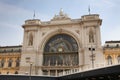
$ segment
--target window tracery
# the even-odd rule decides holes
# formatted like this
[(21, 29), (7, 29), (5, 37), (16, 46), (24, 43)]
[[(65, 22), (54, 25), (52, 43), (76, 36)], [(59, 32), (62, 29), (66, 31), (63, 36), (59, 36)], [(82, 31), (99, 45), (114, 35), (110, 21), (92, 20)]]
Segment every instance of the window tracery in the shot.
[(77, 52), (78, 48), (76, 41), (71, 37), (65, 34), (64, 35), (62, 34), (58, 34), (60, 35), (56, 35), (51, 38), (46, 44), (45, 48), (44, 49), (45, 52), (59, 52), (59, 49), (63, 49), (64, 52), (68, 52), (72, 51)]
[[(48, 66), (48, 70), (47, 68), (45, 69), (43, 69), (43, 74), (47, 74), (54, 75), (57, 73), (61, 72), (65, 70), (67, 71), (68, 70), (71, 68), (71, 66), (77, 66), (79, 65), (78, 50), (78, 46), (76, 40), (72, 37), (66, 34), (58, 34), (56, 35), (55, 35), (49, 39), (45, 45), (44, 49), (43, 60), (43, 66)], [(49, 68), (55, 66), (57, 68), (54, 70)], [(69, 68), (69, 69), (62, 69), (62, 67), (66, 67), (65, 66)], [(61, 67), (61, 68), (58, 67), (62, 66)], [(46, 71), (49, 70), (49, 72)]]
[(54, 66), (58, 65), (60, 66), (64, 65), (66, 66), (75, 65), (73, 66), (78, 65), (78, 46), (76, 41), (75, 40), (75, 39), (68, 35), (64, 34), (59, 34), (57, 35), (56, 35), (49, 39), (45, 46), (44, 51), (44, 56), (43, 65), (50, 66)]

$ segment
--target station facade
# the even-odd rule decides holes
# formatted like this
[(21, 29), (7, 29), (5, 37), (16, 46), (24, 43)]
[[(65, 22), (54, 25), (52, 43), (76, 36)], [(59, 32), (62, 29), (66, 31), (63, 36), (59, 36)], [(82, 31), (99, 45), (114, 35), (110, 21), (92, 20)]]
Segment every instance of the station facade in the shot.
[[(56, 14), (50, 21), (42, 21), (38, 19), (34, 19), (26, 20), (24, 24), (22, 26), (24, 30), (24, 36), (22, 48), (21, 59), (19, 74), (31, 73), (33, 75), (46, 75), (57, 76), (60, 72), (67, 71), (73, 69), (77, 69), (75, 70), (81, 69), (79, 70), (84, 70), (89, 68), (100, 67), (104, 66), (104, 57), (101, 44), (101, 38), (100, 27), (102, 23), (102, 18), (101, 20), (98, 14), (90, 14), (81, 16), (81, 18), (76, 19), (72, 19), (61, 10), (60, 11), (57, 16)], [(30, 66), (32, 67), (30, 71)]]
[[(42, 21), (39, 19), (32, 19), (26, 20), (24, 24), (22, 26), (24, 30), (23, 44), (22, 45), (14, 46), (0, 46), (0, 74), (28, 74), (33, 76), (34, 75), (42, 75), (59, 76), (60, 73), (68, 72), (72, 70), (74, 70), (74, 72), (77, 72), (97, 68), (101, 68), (107, 66), (113, 65), (110, 69), (111, 70), (107, 73), (106, 68), (108, 69), (110, 68), (105, 67), (105, 72), (103, 68), (104, 73), (110, 75), (104, 75), (106, 76), (101, 75), (97, 77), (95, 76), (94, 69), (91, 75), (94, 74), (94, 76), (92, 77), (102, 79), (106, 78), (105, 80), (108, 78), (116, 78), (116, 80), (120, 77), (116, 69), (116, 73), (114, 73), (114, 64), (115, 65), (120, 63), (120, 41), (106, 41), (104, 46), (102, 48), (101, 41), (101, 34), (100, 27), (102, 23), (102, 18), (101, 20), (98, 14), (90, 14), (81, 16), (81, 18), (75, 19), (71, 19), (68, 15), (63, 12), (61, 9), (57, 16), (56, 14), (50, 21)], [(89, 78), (85, 77), (85, 80)], [(119, 64), (118, 66), (117, 68), (119, 68)], [(83, 73), (79, 73), (80, 75)], [(13, 80), (12, 77), (11, 80)]]
[(120, 64), (120, 41), (106, 41), (104, 47), (103, 48), (103, 52), (105, 59), (105, 64), (107, 65), (111, 65)]
[(4, 46), (0, 47), (0, 74), (18, 74), (19, 72), (20, 67), (21, 53), (22, 46), (20, 45), (18, 46)]

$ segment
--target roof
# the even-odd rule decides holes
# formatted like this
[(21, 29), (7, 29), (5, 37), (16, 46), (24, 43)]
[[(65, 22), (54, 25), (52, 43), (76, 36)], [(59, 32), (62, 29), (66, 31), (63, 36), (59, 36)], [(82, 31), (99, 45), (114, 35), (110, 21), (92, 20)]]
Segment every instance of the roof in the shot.
[(7, 53), (14, 52), (12, 53), (17, 52), (21, 52), (22, 46), (23, 45), (20, 45), (16, 46), (0, 46), (0, 53)]
[(92, 79), (97, 80), (102, 80), (100, 79), (105, 80), (118, 80), (120, 75), (120, 65), (114, 65), (112, 66), (106, 67), (98, 69), (87, 71), (76, 73), (68, 75), (56, 77), (46, 76), (34, 76), (30, 75), (32, 76), (28, 75), (7, 75), (9, 74), (5, 75), (0, 74), (0, 76), (1, 80), (30, 80), (28, 79), (35, 80), (94, 80)]
[(0, 48), (18, 48), (23, 46), (21, 45), (18, 45), (14, 46), (0, 46)]
[(120, 39), (119, 41), (107, 41), (104, 43), (120, 43)]

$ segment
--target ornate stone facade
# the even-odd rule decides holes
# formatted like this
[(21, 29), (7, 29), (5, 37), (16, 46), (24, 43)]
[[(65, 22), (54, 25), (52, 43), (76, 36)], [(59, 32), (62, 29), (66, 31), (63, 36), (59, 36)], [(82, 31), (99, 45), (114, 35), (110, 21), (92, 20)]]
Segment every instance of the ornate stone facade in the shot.
[(23, 74), (28, 73), (35, 75), (56, 75), (56, 76), (61, 72), (66, 71), (72, 69), (79, 69), (84, 70), (88, 68), (99, 67), (100, 67), (104, 65), (104, 59), (102, 51), (101, 42), (100, 28), (102, 21), (99, 17), (99, 15), (97, 14), (93, 14), (85, 15), (78, 19), (73, 19), (69, 18), (66, 14), (65, 15), (62, 9), (57, 16), (56, 14), (50, 21), (47, 21), (43, 22), (38, 19), (26, 20), (24, 25), (22, 26), (24, 29), (24, 37), (22, 49), (21, 62), (19, 73)]
[(20, 65), (21, 54), (21, 50), (22, 46), (3, 46), (5, 47), (0, 47), (0, 74), (18, 74)]
[(104, 47), (103, 52), (104, 50), (105, 61), (106, 66), (107, 65), (111, 65), (120, 64), (120, 41), (106, 41)]

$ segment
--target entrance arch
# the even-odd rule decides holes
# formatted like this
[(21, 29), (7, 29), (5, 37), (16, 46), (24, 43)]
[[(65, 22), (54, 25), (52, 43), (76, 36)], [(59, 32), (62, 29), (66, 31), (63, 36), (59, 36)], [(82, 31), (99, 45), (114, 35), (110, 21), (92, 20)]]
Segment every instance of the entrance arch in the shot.
[(67, 34), (63, 34), (63, 33), (61, 34), (57, 34), (51, 37), (46, 43), (44, 47), (43, 54), (43, 74), (46, 75), (44, 74), (49, 75), (56, 75), (61, 72), (65, 70), (66, 71), (76, 67), (78, 67), (79, 63), (78, 54), (79, 48), (78, 50), (78, 45), (75, 39), (71, 36)]
[[(44, 52), (78, 52), (78, 45), (75, 39), (67, 34), (57, 34), (53, 36), (52, 36), (47, 42), (45, 45), (44, 50)], [(63, 51), (60, 51), (61, 50)]]

